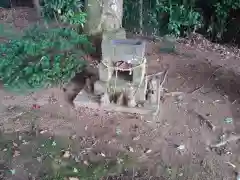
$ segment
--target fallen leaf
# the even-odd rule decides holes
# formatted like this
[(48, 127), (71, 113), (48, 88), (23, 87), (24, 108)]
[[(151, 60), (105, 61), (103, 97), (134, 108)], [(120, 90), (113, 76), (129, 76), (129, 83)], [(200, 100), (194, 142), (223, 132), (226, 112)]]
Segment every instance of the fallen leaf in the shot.
[(16, 170), (15, 169), (11, 169), (10, 171), (13, 176), (16, 172)]
[(40, 134), (43, 134), (47, 132), (47, 130), (42, 130), (41, 129)]
[(181, 177), (183, 176), (183, 173), (179, 173), (178, 176)]
[(22, 144), (27, 145), (25, 144), (29, 144), (29, 142), (25, 140), (22, 140)]
[(116, 134), (119, 135), (122, 133), (122, 132), (120, 128), (121, 127), (116, 127)]
[(16, 151), (18, 150), (14, 151), (13, 156), (14, 157), (16, 157), (20, 155), (20, 151)]
[(84, 164), (88, 166), (89, 166), (88, 160), (87, 162), (85, 159)]
[(144, 153), (148, 154), (152, 152), (152, 150), (150, 149), (148, 149), (144, 151), (146, 152)]
[(56, 142), (54, 140), (52, 143), (52, 146), (56, 146)]
[(140, 139), (140, 136), (137, 136), (133, 138), (133, 141), (136, 141)]
[(37, 157), (37, 160), (38, 162), (42, 162), (42, 158), (41, 157)]
[(75, 134), (71, 136), (70, 137), (71, 140), (76, 139), (77, 136)]
[(225, 118), (224, 122), (230, 124), (233, 122), (233, 118), (229, 117), (228, 117), (226, 118)]
[(105, 157), (107, 156), (103, 153), (99, 153), (101, 154), (101, 156)]
[(134, 152), (134, 149), (131, 147), (129, 147), (129, 151), (132, 152)]
[(70, 153), (69, 151), (65, 151), (63, 155), (63, 158), (69, 158), (71, 154)]
[(32, 107), (34, 109), (40, 109), (40, 106), (36, 104), (33, 104)]
[(75, 177), (69, 177), (69, 180), (79, 180), (79, 178)]
[(73, 171), (74, 173), (78, 173), (78, 169), (77, 168), (73, 168)]

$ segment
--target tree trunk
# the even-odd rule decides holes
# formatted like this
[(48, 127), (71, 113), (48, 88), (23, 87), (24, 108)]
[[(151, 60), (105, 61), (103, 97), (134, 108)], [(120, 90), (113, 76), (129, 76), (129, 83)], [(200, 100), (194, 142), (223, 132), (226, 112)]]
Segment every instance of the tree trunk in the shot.
[(122, 27), (123, 7), (123, 0), (86, 0), (86, 6), (85, 4), (87, 15), (87, 22), (85, 26), (85, 32), (90, 35), (93, 35), (100, 34), (104, 31), (111, 31), (116, 30)]

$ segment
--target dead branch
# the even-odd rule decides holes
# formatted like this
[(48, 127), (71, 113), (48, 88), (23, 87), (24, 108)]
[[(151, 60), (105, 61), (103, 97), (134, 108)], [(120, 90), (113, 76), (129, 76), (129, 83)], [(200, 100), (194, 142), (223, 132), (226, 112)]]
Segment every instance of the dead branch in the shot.
[(231, 135), (227, 138), (219, 142), (220, 143), (210, 145), (211, 148), (218, 148), (225, 145), (230, 142), (234, 141), (238, 141), (240, 139), (240, 135), (232, 135), (234, 134)]
[(167, 74), (168, 76), (168, 70), (170, 69), (167, 69), (164, 75), (163, 80), (160, 84), (159, 87), (158, 94), (158, 98), (157, 103), (158, 101), (157, 109), (154, 113), (154, 117), (155, 116), (159, 113), (160, 107), (161, 94), (160, 96), (162, 89), (163, 91), (163, 86), (166, 80)]
[[(189, 92), (188, 93), (192, 94), (202, 89), (205, 85), (205, 82), (203, 85), (195, 88), (193, 90)], [(222, 67), (221, 65), (220, 67), (216, 68), (213, 73), (209, 76), (206, 82), (207, 82), (214, 76), (216, 72), (220, 70)]]
[(216, 126), (207, 118), (203, 115), (199, 113), (194, 110), (189, 110), (189, 112), (191, 112), (195, 114), (200, 120), (200, 124), (202, 124), (206, 123), (209, 128), (213, 131), (217, 130), (216, 129)]

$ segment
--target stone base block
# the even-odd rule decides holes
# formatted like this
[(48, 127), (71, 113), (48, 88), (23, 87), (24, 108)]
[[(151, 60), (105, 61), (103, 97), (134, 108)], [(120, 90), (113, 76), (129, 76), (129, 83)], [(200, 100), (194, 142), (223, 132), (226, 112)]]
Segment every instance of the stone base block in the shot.
[(119, 112), (128, 113), (133, 113), (145, 115), (146, 114), (151, 114), (156, 111), (157, 107), (152, 105), (148, 105), (148, 103), (146, 106), (139, 108), (141, 107), (137, 107), (131, 108), (114, 104), (103, 105), (99, 104), (99, 103), (95, 98), (90, 96), (83, 90), (78, 94), (73, 103), (74, 103), (76, 109), (81, 107), (85, 107), (93, 109), (102, 110)]

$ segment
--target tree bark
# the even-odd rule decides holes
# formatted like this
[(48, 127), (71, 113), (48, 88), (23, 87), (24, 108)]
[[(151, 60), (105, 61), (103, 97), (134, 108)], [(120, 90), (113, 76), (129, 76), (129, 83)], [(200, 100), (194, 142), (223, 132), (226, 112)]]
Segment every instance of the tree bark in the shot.
[(86, 4), (85, 4), (87, 15), (87, 22), (85, 25), (85, 32), (90, 35), (94, 35), (102, 33), (104, 31), (111, 31), (116, 30), (122, 27), (123, 7), (123, 0), (85, 0)]

